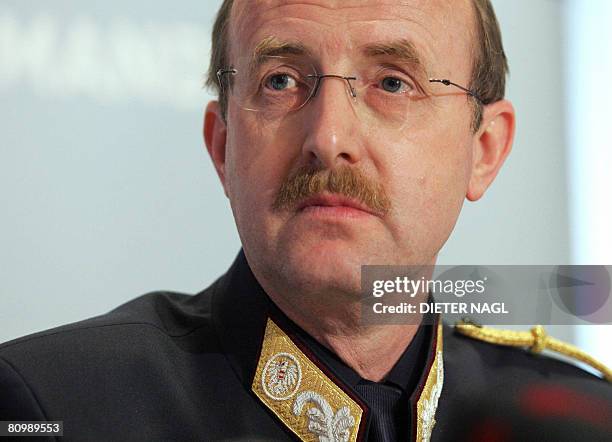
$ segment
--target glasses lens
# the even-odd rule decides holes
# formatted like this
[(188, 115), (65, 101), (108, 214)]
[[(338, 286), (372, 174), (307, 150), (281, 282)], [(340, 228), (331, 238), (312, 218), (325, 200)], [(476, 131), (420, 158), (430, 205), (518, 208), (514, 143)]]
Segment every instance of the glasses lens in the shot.
[(250, 57), (240, 59), (235, 67), (237, 74), (229, 74), (234, 76), (233, 80), (232, 99), (241, 107), (246, 110), (258, 112), (265, 112), (267, 117), (279, 117), (292, 111), (297, 110), (303, 106), (313, 92), (317, 80), (308, 76), (315, 74), (315, 70), (312, 65), (290, 57), (266, 56), (259, 59), (254, 59)]
[(424, 119), (432, 110), (432, 101), (425, 98), (430, 98), (429, 91), (422, 84), (418, 77), (405, 68), (387, 67), (374, 64), (363, 66), (359, 73), (356, 89), (358, 94), (359, 114), (362, 120), (378, 127), (386, 127), (395, 130), (404, 128)]

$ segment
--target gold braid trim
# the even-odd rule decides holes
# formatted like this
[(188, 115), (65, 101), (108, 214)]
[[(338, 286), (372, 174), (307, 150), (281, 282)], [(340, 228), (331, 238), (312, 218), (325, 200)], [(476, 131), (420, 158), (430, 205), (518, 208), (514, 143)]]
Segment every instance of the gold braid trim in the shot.
[(503, 330), (488, 328), (465, 322), (458, 322), (455, 327), (458, 332), (472, 338), (493, 344), (517, 347), (529, 347), (533, 353), (540, 353), (542, 350), (547, 349), (573, 358), (589, 365), (602, 373), (604, 377), (607, 381), (612, 382), (612, 370), (599, 361), (573, 345), (569, 344), (547, 335), (543, 327), (539, 325), (532, 328), (531, 331), (523, 331)]

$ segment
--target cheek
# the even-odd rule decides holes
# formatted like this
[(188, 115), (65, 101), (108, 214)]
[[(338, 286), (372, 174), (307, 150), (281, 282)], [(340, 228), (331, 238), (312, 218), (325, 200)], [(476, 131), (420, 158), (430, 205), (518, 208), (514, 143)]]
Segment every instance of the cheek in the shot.
[(412, 147), (396, 149), (397, 155), (392, 164), (391, 172), (393, 176), (392, 181), (396, 183), (397, 197), (402, 201), (401, 195), (409, 195), (408, 201), (425, 204), (459, 199), (465, 196), (470, 168), (471, 156), (467, 141), (449, 137), (444, 139), (439, 138), (405, 144)]
[(291, 164), (291, 148), (287, 145), (288, 139), (278, 135), (278, 130), (268, 127), (264, 130), (254, 119), (234, 117), (233, 124), (228, 133), (228, 144), (226, 156), (226, 170), (229, 198), (236, 216), (245, 223), (259, 223), (262, 217), (270, 213), (270, 208), (281, 184), (285, 178)]
[(421, 140), (411, 148), (403, 149), (390, 168), (392, 200), (396, 202), (394, 209), (394, 222), (398, 239), (406, 244), (414, 250), (421, 250), (425, 253), (437, 251), (447, 239), (455, 224), (466, 194), (469, 177), (470, 151), (465, 141), (457, 142), (457, 138), (438, 137), (425, 142)]

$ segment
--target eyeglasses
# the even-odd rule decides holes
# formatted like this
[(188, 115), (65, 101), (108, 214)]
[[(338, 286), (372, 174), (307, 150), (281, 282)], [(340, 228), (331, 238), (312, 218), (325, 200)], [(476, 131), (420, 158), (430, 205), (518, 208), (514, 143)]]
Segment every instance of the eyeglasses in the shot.
[[(483, 100), (473, 91), (449, 80), (432, 78), (425, 81), (419, 81), (416, 75), (405, 68), (389, 65), (367, 64), (357, 67), (355, 76), (345, 76), (334, 74), (319, 74), (313, 66), (290, 57), (267, 56), (255, 63), (249, 58), (237, 60), (240, 70), (233, 67), (217, 70), (217, 78), (221, 88), (231, 87), (231, 99), (244, 110), (256, 112), (265, 120), (279, 120), (299, 111), (311, 100), (316, 97), (325, 79), (338, 80), (342, 82), (357, 116), (365, 123), (389, 126), (395, 128), (407, 126), (423, 120), (434, 114), (436, 106), (432, 99), (438, 97), (461, 95), (472, 97), (479, 103), (484, 104)], [(448, 92), (446, 86), (462, 91), (458, 93)]]

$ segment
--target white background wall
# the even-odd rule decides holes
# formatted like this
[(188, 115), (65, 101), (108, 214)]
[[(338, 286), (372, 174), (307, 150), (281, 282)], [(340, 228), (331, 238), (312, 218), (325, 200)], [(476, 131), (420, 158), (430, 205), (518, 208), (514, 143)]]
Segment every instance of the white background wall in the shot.
[[(566, 37), (564, 42), (567, 92), (567, 123), (568, 146), (570, 220), (573, 264), (590, 264), (612, 263), (612, 144), (610, 140), (610, 104), (612, 100), (612, 52), (610, 45), (612, 34), (610, 23), (612, 16), (612, 2), (608, 0), (567, 0), (565, 10)], [(590, 353), (612, 365), (612, 326), (581, 326), (576, 328), (576, 339), (579, 345)]]
[[(208, 63), (210, 30), (219, 1), (152, 2), (148, 1), (114, 2), (74, 1), (30, 2), (3, 0), (0, 4), (0, 264), (0, 341), (105, 312), (140, 294), (161, 288), (196, 293), (225, 271), (240, 247), (233, 219), (201, 140), (202, 111), (209, 98), (200, 86)], [(480, 203), (466, 203), (462, 217), (439, 260), (446, 264), (564, 264), (572, 262), (569, 195), (590, 177), (568, 181), (565, 109), (572, 87), (567, 88), (565, 2), (552, 0), (496, 0), (496, 5), (511, 66), (508, 94), (518, 111), (518, 132), (513, 153), (492, 188)], [(573, 340), (572, 329), (554, 329), (557, 335)]]

